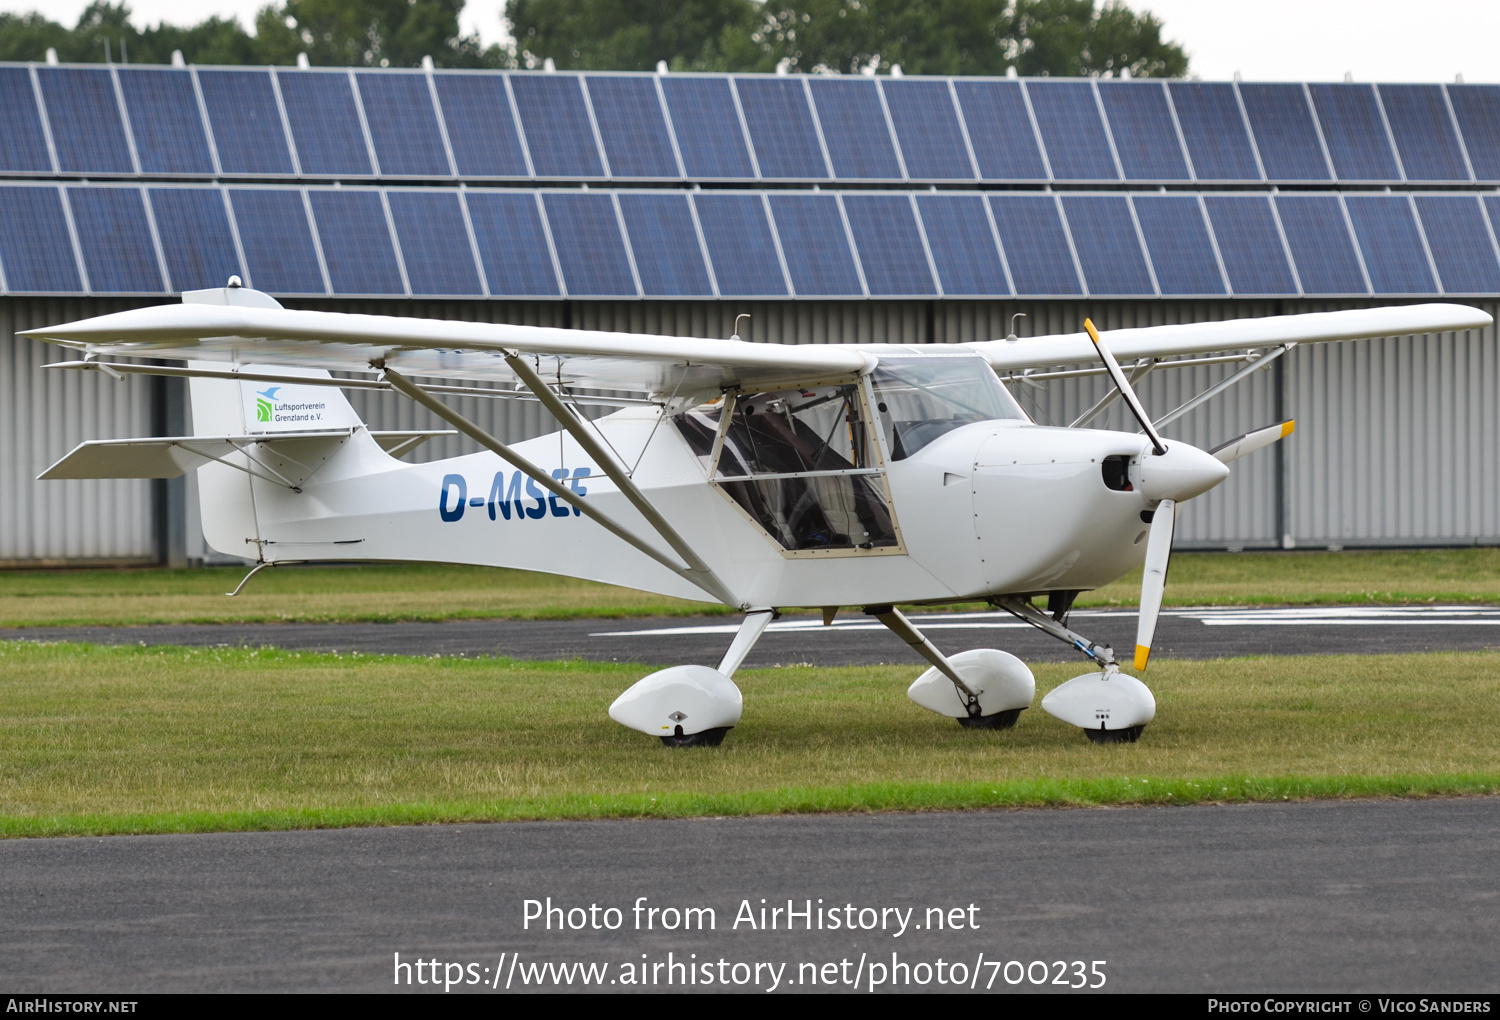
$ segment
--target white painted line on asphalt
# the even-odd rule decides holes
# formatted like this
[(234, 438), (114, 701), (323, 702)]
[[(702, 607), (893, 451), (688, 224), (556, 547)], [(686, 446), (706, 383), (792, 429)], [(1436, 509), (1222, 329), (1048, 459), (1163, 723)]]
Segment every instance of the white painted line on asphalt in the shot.
[[(1466, 606), (1318, 607), (1252, 609), (1241, 607), (1194, 607), (1163, 610), (1162, 615), (1198, 621), (1206, 626), (1500, 626), (1500, 608)], [(1030, 625), (992, 612), (916, 614), (910, 618), (923, 630), (965, 630), (1030, 629)], [(882, 631), (885, 626), (859, 616), (825, 626), (819, 618), (801, 618), (778, 621), (767, 626), (767, 633), (846, 632)], [(739, 631), (739, 623), (732, 623), (590, 633), (592, 637), (645, 636), (732, 635)], [(1074, 617), (1136, 616), (1134, 609), (1096, 609), (1073, 612)]]

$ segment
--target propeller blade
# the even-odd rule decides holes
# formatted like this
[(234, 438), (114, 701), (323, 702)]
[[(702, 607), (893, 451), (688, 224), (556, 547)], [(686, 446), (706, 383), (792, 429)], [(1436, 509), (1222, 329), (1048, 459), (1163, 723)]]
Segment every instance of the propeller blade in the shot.
[(1165, 454), (1166, 446), (1149, 418), (1118, 363), (1104, 342), (1091, 320), (1086, 318), (1084, 325), (1120, 395), (1150, 440), (1157, 455)]
[(1215, 447), (1207, 452), (1222, 462), (1227, 464), (1256, 451), (1292, 434), (1295, 428), (1295, 420), (1291, 419), (1239, 436)]
[(1163, 598), (1175, 525), (1175, 501), (1167, 499), (1161, 501), (1154, 512), (1148, 541), (1140, 601), (1134, 665), (1137, 671), (1145, 671)]

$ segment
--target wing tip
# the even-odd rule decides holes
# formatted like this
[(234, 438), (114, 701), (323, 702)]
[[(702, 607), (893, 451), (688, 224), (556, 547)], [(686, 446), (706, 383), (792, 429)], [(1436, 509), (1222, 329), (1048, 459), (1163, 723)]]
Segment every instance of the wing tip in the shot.
[(1135, 652), (1134, 667), (1137, 671), (1145, 671), (1150, 652), (1150, 646), (1137, 644)]

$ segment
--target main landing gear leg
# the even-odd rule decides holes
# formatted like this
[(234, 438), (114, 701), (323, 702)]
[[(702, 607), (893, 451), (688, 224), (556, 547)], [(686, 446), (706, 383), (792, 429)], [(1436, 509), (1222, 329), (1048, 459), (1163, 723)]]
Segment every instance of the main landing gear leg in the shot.
[(781, 614), (770, 607), (750, 609), (717, 670), (697, 665), (680, 666), (662, 670), (639, 681), (612, 703), (608, 713), (615, 721), (644, 733), (656, 736), (668, 747), (699, 747), (720, 745), (728, 731), (741, 720), (743, 696), (731, 679), (769, 624)]
[(1056, 688), (1043, 699), (1042, 707), (1057, 718), (1082, 728), (1091, 741), (1097, 743), (1120, 743), (1135, 742), (1155, 713), (1155, 701), (1149, 689), (1138, 680), (1120, 672), (1111, 648), (1094, 643), (1043, 612), (1026, 600), (1018, 598), (994, 598), (992, 604), (1040, 630), (1069, 644), (1098, 665), (1100, 672), (1077, 677)]
[(865, 607), (864, 613), (872, 615), (934, 666), (911, 685), (907, 695), (920, 705), (940, 714), (952, 716), (965, 728), (986, 729), (1007, 729), (1014, 726), (1022, 710), (1029, 706), (1034, 696), (1034, 679), (1023, 663), (1007, 653), (991, 649), (975, 649), (947, 657), (897, 609), (889, 605)]

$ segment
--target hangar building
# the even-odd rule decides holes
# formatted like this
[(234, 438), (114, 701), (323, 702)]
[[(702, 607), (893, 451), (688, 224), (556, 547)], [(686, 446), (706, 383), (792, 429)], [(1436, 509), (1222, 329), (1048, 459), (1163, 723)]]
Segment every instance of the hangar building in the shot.
[[(160, 301), (237, 276), (290, 306), (722, 337), (748, 311), (747, 339), (780, 343), (951, 342), (1076, 331), (1087, 314), (1104, 329), (1441, 299), (1474, 303), (1500, 316), (1500, 86), (1327, 84), (1119, 80), (638, 74), (0, 64), (0, 521), (0, 564), (191, 562), (204, 557), (192, 481), (32, 481), (80, 440), (189, 432), (182, 381), (42, 370), (67, 352), (15, 337), (15, 331)], [(1296, 349), (1166, 431), (1205, 447), (1288, 416), (1299, 420), (1295, 438), (1239, 463), (1230, 482), (1184, 508), (1178, 547), (1223, 548), (1485, 544), (1500, 541), (1500, 375), (1492, 331), (1394, 338)], [(1038, 422), (1067, 425), (1105, 391), (1102, 376), (1042, 374), (1010, 385)], [(1243, 366), (1224, 361), (1151, 373), (1141, 389), (1156, 416)], [(511, 440), (547, 429), (535, 403), (462, 397), (462, 410)], [(419, 428), (439, 425), (397, 396), (356, 391), (350, 396), (373, 427)], [(412, 457), (448, 456), (471, 448), (458, 438), (431, 442)]]

